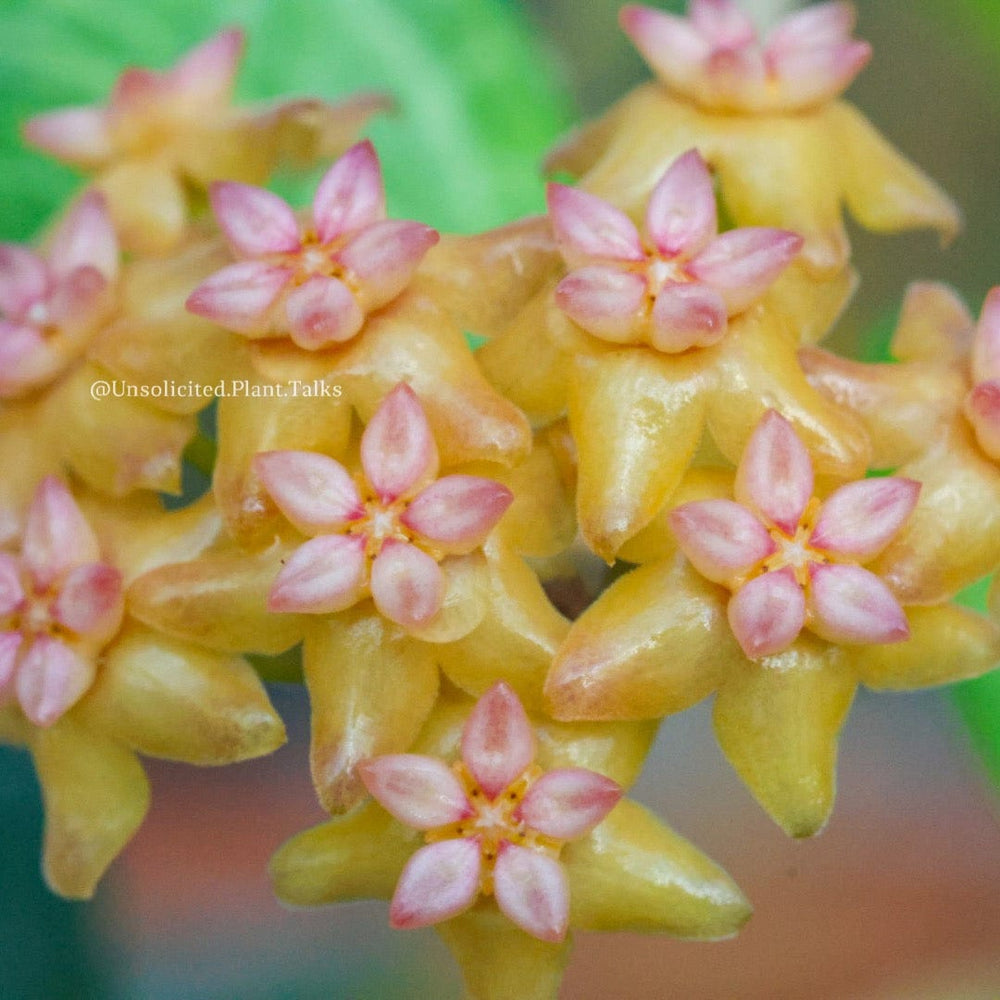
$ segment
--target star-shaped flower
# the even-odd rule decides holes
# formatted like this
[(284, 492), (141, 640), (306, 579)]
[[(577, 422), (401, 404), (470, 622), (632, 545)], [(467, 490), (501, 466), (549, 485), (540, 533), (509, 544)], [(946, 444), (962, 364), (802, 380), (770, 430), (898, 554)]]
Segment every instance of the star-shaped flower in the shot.
[(628, 5), (619, 12), (622, 27), (664, 83), (673, 90), (711, 110), (751, 112), (796, 111), (829, 100), (841, 93), (870, 59), (872, 47), (851, 37), (856, 15), (852, 4), (843, 2), (819, 3), (788, 16), (762, 42), (752, 21), (733, 0), (690, 0), (687, 18), (639, 5)]
[(559, 284), (554, 295), (561, 309), (587, 331), (614, 344), (646, 342), (662, 352), (675, 353), (716, 343), (726, 332), (728, 319), (758, 300), (800, 249), (803, 240), (792, 232), (763, 228), (739, 228), (719, 236), (715, 193), (708, 170), (697, 150), (689, 150), (675, 161), (659, 181), (647, 204), (645, 221), (650, 244), (645, 244), (629, 216), (588, 192), (557, 184), (548, 186), (549, 213), (564, 257), (571, 271)]
[(774, 411), (769, 411), (754, 431), (736, 473), (736, 500), (697, 501), (675, 507), (669, 521), (686, 556), (705, 577), (728, 588), (734, 594), (728, 605), (728, 620), (745, 654), (752, 659), (773, 655), (789, 647), (804, 627), (833, 643), (900, 642), (910, 637), (905, 613), (883, 580), (860, 565), (874, 559), (897, 534), (917, 503), (920, 484), (905, 478), (891, 477), (861, 480), (840, 487), (823, 502), (813, 496), (813, 471), (809, 454), (787, 421)]
[(267, 606), (273, 611), (328, 613), (349, 608), (370, 593), (379, 612), (405, 628), (417, 629), (431, 621), (443, 608), (447, 584), (439, 561), (479, 549), (514, 497), (501, 483), (475, 476), (453, 475), (437, 478), (439, 459), (433, 436), (416, 394), (402, 382), (385, 399), (368, 424), (359, 444), (364, 479), (357, 484), (342, 463), (321, 454), (300, 452), (270, 452), (257, 455), (253, 462), (259, 477), (279, 508), (299, 530), (314, 537), (294, 551), (271, 588)]
[(189, 51), (172, 67), (164, 72), (138, 68), (127, 68), (118, 79), (106, 106), (72, 107), (38, 115), (25, 124), (25, 139), (48, 153), (95, 174), (95, 185), (106, 194), (119, 232), (127, 248), (161, 253), (180, 239), (189, 215), (189, 191), (204, 190), (212, 181), (227, 178), (260, 184), (281, 160), (317, 160), (341, 152), (372, 114), (388, 106), (385, 97), (363, 94), (335, 106), (316, 100), (296, 100), (264, 108), (236, 109), (230, 101), (245, 39), (241, 31), (229, 28)]
[(267, 190), (233, 182), (217, 182), (209, 189), (213, 210), (234, 254), (242, 260), (210, 277), (192, 293), (187, 308), (225, 327), (252, 337), (272, 337), (287, 333), (297, 345), (310, 351), (345, 342), (359, 333), (367, 315), (394, 300), (409, 282), (426, 251), (439, 239), (436, 231), (420, 223), (385, 219), (385, 197), (377, 153), (367, 140), (352, 147), (327, 171), (316, 191), (309, 224), (302, 228), (289, 204)]

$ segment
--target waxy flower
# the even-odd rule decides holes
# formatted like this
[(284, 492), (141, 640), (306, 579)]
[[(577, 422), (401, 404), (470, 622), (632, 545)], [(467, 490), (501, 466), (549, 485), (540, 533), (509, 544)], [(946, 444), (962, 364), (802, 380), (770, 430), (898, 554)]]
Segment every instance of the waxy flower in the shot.
[(627, 215), (588, 192), (553, 183), (548, 190), (549, 213), (564, 257), (571, 270), (555, 289), (556, 302), (567, 315), (587, 331), (614, 344), (646, 343), (669, 354), (716, 343), (726, 332), (728, 319), (757, 301), (800, 249), (803, 240), (792, 232), (763, 228), (739, 228), (719, 236), (715, 192), (706, 165), (696, 150), (690, 150), (676, 160), (659, 181), (647, 204), (645, 222), (650, 244), (645, 244)]
[(813, 471), (810, 456), (790, 425), (776, 411), (769, 411), (754, 431), (736, 473), (736, 502), (722, 499), (690, 502), (672, 509), (670, 523), (686, 556), (703, 575), (734, 593), (728, 605), (728, 620), (745, 654), (752, 659), (769, 656), (788, 648), (804, 627), (833, 643), (879, 643), (903, 641), (910, 635), (904, 611), (883, 580), (860, 565), (874, 559), (897, 534), (917, 503), (920, 483), (898, 477), (867, 479), (842, 486), (822, 502), (813, 496)]
[(319, 614), (345, 610), (370, 593), (378, 610), (393, 622), (414, 630), (428, 623), (443, 609), (447, 583), (439, 562), (449, 556), (464, 555), (478, 549), (512, 501), (514, 494), (496, 481), (460, 474), (436, 478), (439, 461), (432, 433), (415, 393), (403, 382), (388, 395), (365, 429), (359, 446), (364, 480), (357, 485), (344, 465), (324, 455), (301, 452), (267, 452), (253, 459), (258, 476), (280, 509), (298, 529), (313, 537), (294, 551), (271, 588), (267, 604), (270, 610)]
[(517, 695), (501, 681), (481, 697), (469, 717), (462, 734), (462, 760), (451, 767), (439, 758), (413, 754), (383, 756), (366, 762), (359, 770), (371, 795), (402, 823), (424, 832), (427, 845), (414, 854), (402, 872), (390, 909), (390, 922), (397, 928), (419, 927), (447, 920), (468, 909), (480, 895), (493, 895), (502, 913), (528, 933), (545, 941), (562, 941), (569, 922), (569, 887), (558, 857), (565, 842), (581, 838), (603, 820), (621, 797), (622, 788), (609, 778), (584, 768), (564, 768), (544, 772), (535, 763), (535, 735)]
[(120, 75), (106, 106), (72, 107), (42, 114), (28, 121), (23, 132), (30, 143), (65, 161), (95, 173), (95, 184), (107, 197), (117, 227), (127, 248), (153, 252), (168, 250), (180, 237), (188, 220), (189, 191), (205, 190), (209, 183), (223, 178), (262, 183), (281, 160), (314, 161), (341, 152), (373, 113), (386, 107), (386, 100), (376, 95), (361, 95), (336, 106), (317, 100), (296, 100), (268, 107), (240, 110), (231, 106), (231, 95), (245, 39), (241, 31), (232, 29), (220, 32), (186, 54), (168, 71), (129, 68)]
[(226, 267), (201, 284), (191, 295), (187, 308), (229, 329), (257, 339), (287, 334), (298, 346), (311, 351), (350, 340), (359, 333), (368, 314), (388, 304), (403, 291), (427, 250), (439, 239), (436, 231), (417, 222), (385, 220), (385, 196), (378, 158), (370, 141), (353, 146), (328, 170), (317, 188), (309, 223), (302, 228), (287, 202), (266, 190), (234, 182), (217, 182), (209, 189), (214, 213), (239, 263)]
[(663, 82), (674, 91), (711, 110), (748, 112), (795, 111), (829, 100), (844, 90), (868, 61), (872, 52), (868, 43), (850, 38), (856, 17), (852, 4), (844, 2), (819, 3), (793, 14), (776, 26), (762, 42), (750, 17), (732, 0), (690, 0), (687, 18), (639, 5), (628, 5), (619, 12), (622, 27)]

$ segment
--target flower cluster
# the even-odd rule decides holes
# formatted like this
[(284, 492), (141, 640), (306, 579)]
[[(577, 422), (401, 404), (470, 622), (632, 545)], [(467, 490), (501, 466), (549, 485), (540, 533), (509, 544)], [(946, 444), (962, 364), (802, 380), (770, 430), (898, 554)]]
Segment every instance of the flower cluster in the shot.
[[(417, 221), (389, 219), (378, 152), (355, 133), (388, 99), (364, 94), (335, 107), (313, 100), (240, 111), (229, 102), (243, 35), (223, 31), (165, 71), (125, 70), (105, 106), (51, 111), (26, 124), (28, 141), (89, 171), (92, 180), (36, 249), (0, 243), (0, 734), (32, 750), (46, 799), (45, 875), (57, 893), (86, 897), (142, 820), (149, 794), (137, 753), (214, 765), (271, 752), (284, 729), (246, 655), (298, 650), (311, 710), (310, 768), (317, 796), (332, 818), (281, 846), (271, 863), (277, 894), (295, 904), (385, 896), (394, 928), (435, 925), (462, 965), (471, 995), (499, 1000), (530, 979), (538, 999), (555, 996), (574, 928), (654, 930), (709, 940), (738, 932), (750, 907), (728, 875), (622, 792), (635, 780), (660, 719), (712, 695), (719, 745), (765, 810), (793, 837), (817, 834), (833, 810), (837, 739), (857, 686), (903, 690), (980, 674), (1000, 661), (1000, 622), (951, 603), (957, 592), (1000, 567), (1000, 287), (989, 294), (977, 325), (946, 287), (913, 286), (886, 364), (853, 362), (818, 347), (856, 285), (841, 208), (880, 233), (927, 225), (950, 237), (960, 220), (954, 204), (838, 96), (870, 58), (847, 3), (820, 3), (788, 18), (763, 39), (732, 0), (691, 0), (687, 17), (627, 5), (620, 22), (658, 77), (554, 149), (546, 163), (579, 181), (548, 186), (548, 214), (468, 237), (441, 233)], [(107, 376), (145, 383), (194, 373), (202, 380), (251, 380), (262, 392), (219, 399), (214, 442), (196, 436), (200, 397), (94, 401), (85, 386)], [(310, 208), (301, 213), (261, 184), (287, 159), (325, 166)], [(167, 514), (156, 491), (178, 491), (183, 449), (209, 450), (210, 491)], [(600, 559), (624, 569), (587, 607), (572, 573)]]

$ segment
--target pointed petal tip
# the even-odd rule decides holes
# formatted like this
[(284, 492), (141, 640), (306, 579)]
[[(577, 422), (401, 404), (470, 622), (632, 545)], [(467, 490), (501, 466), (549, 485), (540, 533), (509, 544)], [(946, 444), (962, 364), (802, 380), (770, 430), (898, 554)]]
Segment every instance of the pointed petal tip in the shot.
[(513, 689), (502, 680), (492, 686), (477, 702), (467, 720), (462, 734), (462, 756), (465, 763), (488, 797), (494, 797), (516, 780), (535, 758), (535, 736), (522, 704)]

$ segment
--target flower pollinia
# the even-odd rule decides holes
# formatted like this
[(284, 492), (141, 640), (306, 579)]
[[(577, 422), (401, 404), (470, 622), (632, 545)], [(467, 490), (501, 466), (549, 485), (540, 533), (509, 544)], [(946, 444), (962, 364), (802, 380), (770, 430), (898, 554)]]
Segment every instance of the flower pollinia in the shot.
[(296, 100), (265, 107), (238, 109), (231, 106), (231, 96), (244, 43), (243, 32), (229, 28), (192, 49), (166, 72), (130, 67), (118, 78), (107, 105), (67, 108), (38, 115), (25, 124), (26, 141), (59, 158), (94, 174), (94, 185), (106, 195), (116, 224), (127, 249), (158, 253), (173, 247), (183, 234), (189, 215), (189, 190), (204, 190), (211, 182), (223, 178), (251, 183), (264, 182), (280, 161), (311, 162), (342, 152), (372, 114), (387, 107), (387, 99), (378, 95), (361, 95), (334, 106), (318, 100)]
[(45, 805), (44, 874), (52, 890), (71, 898), (89, 898), (104, 871), (138, 828), (149, 805), (149, 786), (136, 752), (198, 764), (223, 764), (269, 753), (284, 741), (284, 729), (254, 671), (239, 657), (218, 655), (196, 645), (177, 641), (136, 622), (128, 613), (125, 596), (128, 583), (141, 570), (198, 550), (219, 532), (220, 518), (202, 505), (168, 517), (152, 498), (139, 496), (114, 504), (87, 496), (87, 515), (61, 479), (49, 476), (40, 482), (29, 507), (18, 552), (0, 551), (0, 733), (5, 741), (26, 745), (34, 757)]
[(446, 690), (411, 754), (376, 757), (362, 764), (363, 780), (375, 799), (349, 815), (297, 835), (280, 849), (270, 864), (277, 894), (289, 903), (313, 905), (368, 896), (391, 898), (390, 923), (399, 928), (433, 924), (460, 961), (470, 996), (490, 1000), (519, 996), (534, 1000), (554, 999), (568, 954), (567, 928), (663, 931), (683, 937), (709, 939), (734, 934), (749, 916), (749, 906), (727, 875), (638, 804), (618, 797), (634, 779), (654, 729), (648, 724), (595, 723), (571, 725), (529, 718), (511, 689), (498, 682), (476, 701)]

